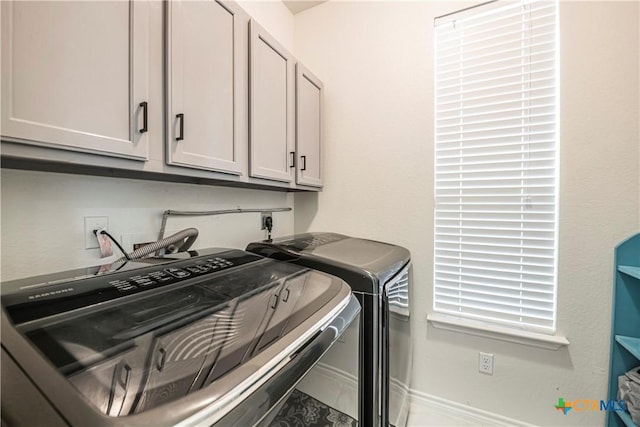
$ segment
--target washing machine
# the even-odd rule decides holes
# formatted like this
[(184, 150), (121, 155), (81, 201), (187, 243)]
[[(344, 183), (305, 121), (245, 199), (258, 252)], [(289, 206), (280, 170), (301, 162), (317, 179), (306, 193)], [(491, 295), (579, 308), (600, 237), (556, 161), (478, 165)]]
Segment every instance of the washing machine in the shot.
[[(357, 417), (361, 426), (405, 426), (408, 418), (410, 381), (412, 368), (412, 341), (410, 323), (410, 307), (412, 280), (412, 268), (409, 250), (397, 245), (333, 233), (307, 233), (272, 240), (250, 243), (246, 250), (271, 258), (319, 270), (341, 278), (348, 283), (362, 307), (361, 319), (357, 331), (343, 334), (343, 338), (327, 355), (327, 370), (339, 383), (341, 378), (347, 382), (352, 378), (358, 378), (357, 393)], [(321, 388), (322, 378), (306, 378), (298, 387)]]
[[(2, 426), (38, 425), (57, 426), (140, 426), (163, 425), (268, 426), (281, 415), (281, 410), (296, 392), (296, 384), (310, 373), (326, 352), (358, 316), (360, 308), (348, 285), (340, 279), (314, 270), (232, 249), (212, 249), (178, 254), (171, 258), (137, 260), (23, 279), (2, 283), (1, 309)], [(296, 394), (297, 402), (306, 402), (306, 395)], [(293, 408), (285, 410), (285, 417), (297, 411)]]

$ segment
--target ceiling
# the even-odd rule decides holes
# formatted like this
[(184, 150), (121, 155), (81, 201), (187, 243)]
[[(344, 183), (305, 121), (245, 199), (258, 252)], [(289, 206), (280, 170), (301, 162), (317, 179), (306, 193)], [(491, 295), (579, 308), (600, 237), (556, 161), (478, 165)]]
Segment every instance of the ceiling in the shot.
[(320, 4), (325, 2), (329, 0), (282, 0), (283, 2), (293, 14), (296, 14), (303, 11)]

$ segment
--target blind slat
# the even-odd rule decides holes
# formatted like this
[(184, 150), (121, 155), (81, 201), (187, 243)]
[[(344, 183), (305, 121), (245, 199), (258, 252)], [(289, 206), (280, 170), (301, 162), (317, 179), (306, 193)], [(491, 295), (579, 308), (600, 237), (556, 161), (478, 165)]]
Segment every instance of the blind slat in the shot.
[[(524, 125), (522, 133), (516, 133), (501, 135), (493, 135), (481, 137), (464, 138), (441, 141), (440, 145), (456, 143), (461, 145), (454, 147), (436, 148), (436, 153), (455, 150), (474, 150), (492, 148), (498, 148), (537, 144), (543, 144), (555, 141), (552, 139), (530, 140), (531, 139), (521, 140), (517, 140), (517, 138), (554, 134), (556, 130), (547, 130), (527, 133)], [(508, 142), (485, 142), (488, 141), (494, 141), (499, 138), (502, 139), (509, 138)], [(481, 144), (470, 145), (471, 142), (481, 142)], [(507, 151), (501, 154), (509, 154)], [(522, 153), (522, 150), (517, 152)], [(462, 144), (468, 144), (463, 146)], [(531, 151), (527, 151), (529, 154)]]
[[(537, 119), (538, 119), (550, 122), (550, 119), (556, 118), (554, 112), (548, 112), (536, 114), (525, 114), (526, 110), (530, 110), (530, 107), (521, 107), (521, 108), (509, 110), (514, 113), (516, 111), (520, 114), (514, 115), (504, 115), (504, 112), (497, 112), (503, 116), (495, 119), (466, 121), (468, 120), (459, 120), (469, 118), (466, 116), (460, 116), (455, 118), (439, 119), (442, 120), (453, 120), (458, 119), (458, 122), (447, 125), (439, 125), (439, 129), (458, 128), (466, 126), (482, 125), (486, 126), (494, 123), (518, 121), (523, 119), (525, 116), (527, 120)], [(538, 123), (536, 120), (532, 123)], [(487, 116), (487, 113), (483, 114)]]
[(470, 238), (481, 238), (502, 240), (527, 240), (538, 241), (553, 242), (552, 239), (543, 238), (534, 236), (528, 236), (524, 239), (519, 236), (501, 236), (486, 234), (476, 234), (468, 233), (470, 234), (442, 233), (438, 233), (438, 236), (447, 237), (457, 237), (461, 238), (465, 237)]
[(503, 314), (520, 315), (535, 319), (551, 320), (552, 311), (549, 311), (549, 315), (545, 315), (545, 310), (538, 310), (530, 308), (526, 308), (521, 305), (515, 305), (511, 306), (506, 304), (500, 304), (496, 303), (490, 304), (484, 301), (484, 305), (482, 302), (470, 301), (460, 298), (440, 297), (434, 302), (438, 303), (454, 305), (459, 308), (471, 308), (494, 314)]
[[(437, 177), (439, 175), (448, 175), (459, 174), (463, 171), (467, 174), (493, 174), (497, 173), (520, 172), (524, 169), (520, 168), (494, 168), (490, 169), (474, 168), (468, 168), (460, 168), (456, 170), (436, 172), (436, 181), (440, 181)], [(526, 170), (527, 173), (554, 170), (556, 169), (552, 166), (541, 166), (539, 167), (527, 167)]]
[[(555, 126), (555, 122), (551, 121), (544, 121), (538, 122), (534, 121), (530, 121), (525, 124), (522, 123), (508, 126), (492, 127), (479, 127), (475, 129), (471, 129), (467, 130), (461, 129), (457, 131), (453, 131), (441, 133), (436, 134), (436, 137), (440, 137), (454, 135), (479, 133), (480, 132), (492, 132), (504, 130), (521, 129), (522, 131), (523, 127), (527, 128), (545, 126)], [(523, 120), (527, 119), (529, 120), (532, 118), (525, 116), (522, 117)], [(460, 127), (468, 126), (468, 124), (460, 124)], [(521, 135), (524, 133), (520, 132), (520, 133), (516, 135)], [(542, 133), (550, 133), (548, 131)]]
[[(459, 99), (448, 101), (442, 101), (441, 104), (447, 104), (456, 103), (460, 104), (466, 102), (489, 99), (494, 98), (503, 98), (508, 96), (512, 96), (522, 95), (523, 90), (521, 89), (519, 90), (514, 90), (510, 91), (502, 92), (491, 93), (490, 95), (485, 95), (473, 97), (467, 97), (463, 99)], [(533, 91), (555, 91), (555, 86), (551, 85), (549, 86), (537, 87), (531, 90)], [(466, 95), (473, 92), (477, 92), (480, 90), (475, 90), (467, 91), (461, 90), (457, 95)], [(450, 97), (454, 95), (437, 95), (436, 98), (441, 98)], [(506, 87), (511, 86), (514, 84), (505, 84), (500, 87)], [(523, 101), (522, 97), (514, 100), (522, 102)], [(471, 108), (474, 106), (472, 104), (465, 108)], [(512, 101), (515, 99), (511, 99)]]
[[(488, 107), (493, 107), (497, 106), (517, 103), (521, 104), (522, 100), (521, 99), (517, 100), (510, 99), (510, 100), (486, 103), (466, 107), (464, 111), (475, 110), (480, 111), (484, 114), (488, 114), (499, 113), (499, 110), (492, 110)], [(545, 105), (540, 102), (543, 100), (554, 100), (555, 96), (554, 94), (547, 94), (539, 96), (531, 96), (526, 99), (530, 105), (526, 108), (540, 108), (541, 106), (548, 107), (552, 106), (555, 107), (555, 103), (549, 103)], [(437, 120), (449, 119), (449, 117), (443, 118), (439, 117), (446, 113), (453, 112), (460, 113), (461, 111), (459, 106), (454, 108), (444, 109), (439, 108), (441, 105), (436, 105), (436, 116)], [(473, 116), (470, 114), (465, 114), (465, 116), (469, 117)], [(520, 105), (518, 106), (524, 108)]]
[[(518, 150), (513, 150), (495, 153), (487, 152), (489, 153), (481, 153), (469, 154), (465, 155), (465, 158), (470, 158), (485, 157), (493, 155), (499, 155), (503, 156), (508, 155), (513, 155), (530, 154), (553, 153), (557, 152), (555, 148), (540, 148), (542, 149)], [(452, 155), (445, 155), (441, 156), (436, 156), (436, 160), (460, 158), (460, 156)], [(549, 142), (554, 142), (554, 140), (546, 140), (542, 141), (538, 141), (538, 143)], [(531, 144), (531, 142), (516, 144), (514, 145), (522, 145)]]
[[(473, 274), (466, 273), (462, 272), (453, 272), (445, 270), (440, 269), (436, 270), (436, 274), (455, 274), (460, 276), (460, 277), (472, 279), (481, 279), (494, 280), (498, 282), (503, 281), (509, 281), (513, 283), (511, 279), (505, 277), (474, 272)], [(545, 286), (552, 287), (552, 283), (547, 281), (539, 280), (528, 278), (526, 281), (527, 284), (534, 286), (543, 287)], [(555, 294), (555, 290), (553, 293)], [(459, 283), (462, 284), (462, 282)]]
[[(530, 68), (533, 66), (551, 63), (555, 63), (555, 57), (549, 58), (529, 63), (526, 70), (504, 74), (500, 74), (500, 72), (515, 69), (523, 70), (523, 66), (521, 62), (499, 68), (491, 69), (484, 64), (466, 68), (466, 67), (448, 71), (447, 74), (452, 74), (459, 73), (459, 75), (450, 77), (443, 78), (438, 80), (438, 91), (445, 91), (449, 89), (477, 85), (482, 85), (486, 83), (498, 81), (508, 82), (510, 85), (520, 83), (520, 84), (533, 83), (547, 80), (550, 78), (532, 78), (518, 82), (513, 82), (509, 80), (518, 77), (530, 76), (534, 74), (549, 72), (553, 72), (555, 68), (551, 67)], [(470, 68), (476, 68), (481, 67), (485, 68), (484, 70), (471, 73), (464, 73)], [(497, 86), (484, 86), (475, 91), (497, 88), (505, 86), (495, 85)], [(471, 79), (474, 77), (487, 74), (493, 75), (493, 77), (478, 79)], [(442, 82), (457, 81), (457, 85), (451, 84), (443, 87)], [(530, 58), (532, 54), (523, 54), (519, 59)], [(459, 93), (453, 93), (450, 95), (455, 95)]]
[[(446, 168), (462, 166), (472, 166), (493, 165), (497, 165), (511, 163), (520, 163), (523, 161), (520, 159), (492, 159), (485, 161), (477, 161), (469, 162), (469, 161), (454, 163), (449, 163), (438, 165), (436, 165), (436, 170), (440, 170)], [(534, 162), (546, 163), (555, 159), (538, 158), (528, 161), (532, 164)]]
[(436, 228), (447, 229), (472, 230), (477, 231), (490, 230), (507, 232), (505, 231), (524, 232), (544, 232), (553, 231), (553, 229), (540, 228), (530, 227), (510, 227), (506, 226), (498, 227), (474, 226), (463, 226), (459, 225), (455, 226), (444, 225), (440, 225), (436, 223)]
[[(495, 292), (501, 292), (505, 293), (512, 292), (524, 292), (532, 294), (538, 294), (541, 300), (548, 300), (548, 295), (552, 295), (554, 291), (541, 289), (537, 286), (534, 288), (530, 286), (528, 288), (525, 283), (518, 286), (494, 285), (488, 285), (485, 283), (469, 280), (459, 280), (449, 279), (439, 276), (436, 278), (441, 282), (446, 284), (437, 286), (448, 286), (459, 290), (461, 286), (471, 286), (473, 290), (479, 288), (492, 290)], [(445, 285), (449, 283), (452, 285)]]
[[(505, 305), (511, 308), (521, 308), (538, 310), (543, 311), (551, 311), (550, 303), (543, 298), (527, 297), (515, 295), (507, 295), (495, 292), (473, 291), (461, 291), (455, 288), (442, 286), (438, 286), (438, 290), (442, 291), (442, 295), (454, 299), (458, 299), (473, 302), (483, 302), (492, 303), (497, 299), (503, 299)], [(532, 304), (527, 304), (528, 301)]]
[[(518, 262), (514, 261), (510, 261), (503, 259), (490, 259), (473, 257), (453, 256), (448, 256), (440, 254), (436, 257), (441, 259), (459, 261), (463, 264), (469, 262), (479, 262), (491, 264), (495, 264), (516, 265), (524, 267), (548, 267), (548, 263), (542, 263), (526, 262), (522, 261)], [(519, 256), (522, 258), (525, 258), (524, 254)]]

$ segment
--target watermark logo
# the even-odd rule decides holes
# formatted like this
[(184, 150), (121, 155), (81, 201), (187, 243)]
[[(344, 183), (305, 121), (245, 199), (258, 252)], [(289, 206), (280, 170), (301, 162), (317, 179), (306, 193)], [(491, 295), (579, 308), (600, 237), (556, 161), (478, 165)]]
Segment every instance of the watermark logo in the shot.
[(563, 412), (565, 416), (572, 408), (572, 404), (569, 402), (565, 402), (563, 398), (561, 396), (558, 400), (558, 402), (556, 406), (555, 404), (555, 408), (560, 411), (564, 411)]
[(577, 412), (598, 411), (626, 411), (626, 402), (623, 400), (600, 400), (578, 399), (571, 401), (565, 401), (563, 397), (559, 397), (557, 404), (553, 406), (559, 411), (562, 411), (565, 416), (569, 411), (573, 410)]

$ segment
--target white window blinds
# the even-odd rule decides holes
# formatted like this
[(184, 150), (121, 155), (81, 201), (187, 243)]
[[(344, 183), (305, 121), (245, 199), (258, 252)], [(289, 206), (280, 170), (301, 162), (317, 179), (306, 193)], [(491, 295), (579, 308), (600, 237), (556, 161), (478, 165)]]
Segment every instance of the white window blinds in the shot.
[(558, 90), (557, 2), (553, 1), (497, 2), (435, 20), (435, 229), (434, 311), (525, 330), (551, 334), (555, 332), (556, 304), (556, 285)]

